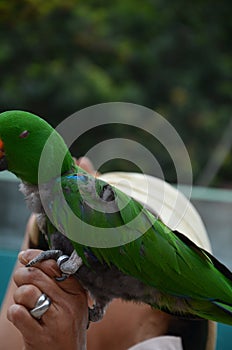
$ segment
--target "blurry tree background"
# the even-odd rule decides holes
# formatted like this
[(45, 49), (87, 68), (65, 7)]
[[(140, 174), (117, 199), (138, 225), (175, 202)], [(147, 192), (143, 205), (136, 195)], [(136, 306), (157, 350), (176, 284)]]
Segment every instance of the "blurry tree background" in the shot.
[[(194, 182), (197, 183), (214, 150), (228, 129), (232, 116), (232, 47), (231, 43), (232, 31), (232, 1), (203, 0), (188, 3), (182, 0), (118, 0), (114, 1), (100, 0), (49, 0), (0, 0), (0, 75), (1, 79), (0, 100), (0, 111), (11, 109), (22, 109), (30, 111), (43, 117), (54, 126), (71, 114), (85, 107), (98, 103), (115, 101), (130, 102), (146, 106), (160, 113), (175, 127), (185, 143), (191, 158), (193, 168)], [(146, 135), (140, 135), (136, 130), (117, 127), (98, 128), (82, 136), (73, 150), (76, 156), (80, 156), (97, 142), (110, 137), (122, 137), (128, 135), (150, 149), (158, 159), (168, 181), (175, 182), (175, 172), (172, 168), (170, 158), (163, 149)], [(219, 163), (223, 162), (216, 176), (212, 180), (211, 185), (231, 187), (232, 183), (231, 131), (225, 142), (226, 151), (218, 149)], [(106, 165), (104, 169), (131, 170), (134, 166), (118, 162)]]

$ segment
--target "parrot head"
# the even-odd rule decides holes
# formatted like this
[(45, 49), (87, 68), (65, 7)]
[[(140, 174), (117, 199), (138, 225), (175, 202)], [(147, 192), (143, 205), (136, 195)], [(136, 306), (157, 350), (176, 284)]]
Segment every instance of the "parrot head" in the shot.
[(73, 160), (63, 139), (45, 120), (31, 113), (23, 111), (8, 111), (0, 114), (0, 171), (7, 170), (13, 173), (23, 181), (32, 184), (38, 184), (38, 174), (41, 155), (49, 137), (52, 136), (52, 140), (46, 148), (46, 152), (47, 164), (43, 172), (44, 174), (44, 181), (48, 181), (51, 180), (51, 170), (54, 169), (54, 164), (61, 161), (60, 159), (64, 159), (59, 169), (60, 169), (61, 174), (54, 174), (58, 176), (69, 171), (73, 166)]

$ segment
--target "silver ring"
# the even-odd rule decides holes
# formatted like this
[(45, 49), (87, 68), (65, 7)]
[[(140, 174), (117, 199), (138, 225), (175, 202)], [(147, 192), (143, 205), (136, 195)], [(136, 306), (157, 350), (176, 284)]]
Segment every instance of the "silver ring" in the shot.
[(57, 260), (57, 264), (60, 269), (61, 264), (62, 264), (69, 259), (69, 256), (67, 255), (64, 255), (60, 256)]
[(44, 313), (48, 310), (50, 305), (51, 305), (51, 301), (49, 297), (45, 294), (43, 293), (38, 299), (34, 308), (30, 310), (30, 313), (34, 318), (39, 319), (41, 318)]

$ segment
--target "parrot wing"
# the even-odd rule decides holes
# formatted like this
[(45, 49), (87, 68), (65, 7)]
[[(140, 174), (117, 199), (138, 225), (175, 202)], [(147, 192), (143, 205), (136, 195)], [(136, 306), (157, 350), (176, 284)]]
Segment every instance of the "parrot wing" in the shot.
[[(85, 261), (85, 249), (87, 248), (100, 262), (115, 266), (126, 274), (132, 276), (162, 292), (178, 297), (200, 302), (209, 301), (217, 308), (225, 310), (232, 317), (232, 273), (214, 258), (211, 254), (200, 248), (181, 233), (170, 230), (163, 222), (153, 215), (139, 203), (116, 188), (101, 180), (85, 174), (74, 174), (61, 178), (61, 187), (68, 206), (79, 220), (79, 225), (73, 224), (69, 214), (59, 196), (55, 195), (51, 204), (53, 220), (71, 240), (81, 258)], [(96, 239), (98, 228), (102, 228), (105, 233), (103, 241), (106, 245), (99, 245)], [(80, 237), (88, 235), (91, 239), (86, 245), (82, 243)], [(115, 246), (111, 244), (112, 238), (121, 235), (116, 241), (121, 243)], [(55, 185), (54, 194), (58, 193)], [(73, 233), (69, 232), (74, 228)], [(92, 230), (88, 231), (91, 226)], [(112, 232), (108, 233), (112, 228)]]

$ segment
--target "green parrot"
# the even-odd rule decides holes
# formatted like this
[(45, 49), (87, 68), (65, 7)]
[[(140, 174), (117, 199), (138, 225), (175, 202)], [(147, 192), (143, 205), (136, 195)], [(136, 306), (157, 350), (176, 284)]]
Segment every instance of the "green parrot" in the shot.
[(106, 305), (114, 298), (146, 303), (154, 307), (177, 316), (212, 320), (232, 325), (232, 273), (212, 255), (198, 246), (181, 233), (170, 229), (155, 215), (143, 207), (140, 203), (113, 186), (87, 173), (76, 165), (63, 139), (45, 120), (30, 113), (22, 111), (8, 111), (0, 114), (0, 171), (8, 170), (21, 179), (20, 189), (25, 196), (29, 208), (36, 214), (39, 228), (45, 235), (51, 249), (42, 253), (28, 264), (30, 266), (48, 258), (56, 259), (64, 278), (73, 273), (95, 299), (95, 307), (89, 311), (90, 321), (96, 321), (102, 318)]

